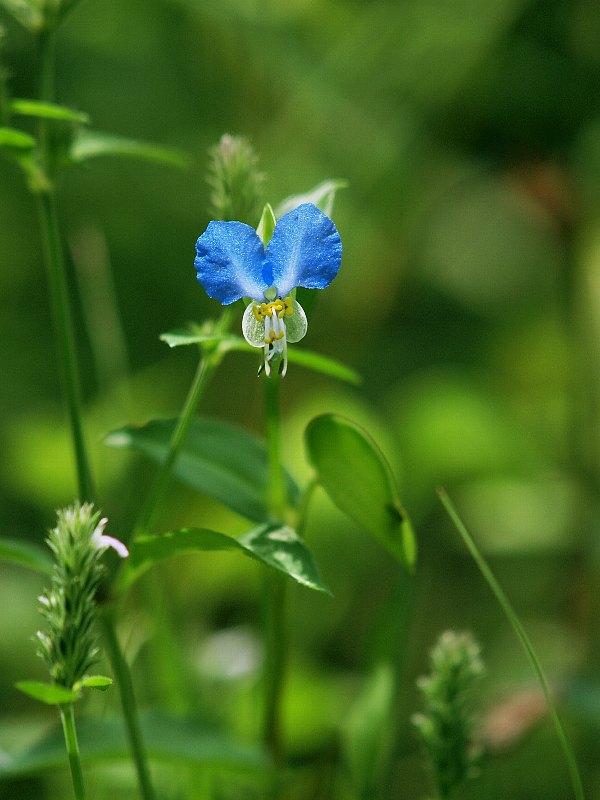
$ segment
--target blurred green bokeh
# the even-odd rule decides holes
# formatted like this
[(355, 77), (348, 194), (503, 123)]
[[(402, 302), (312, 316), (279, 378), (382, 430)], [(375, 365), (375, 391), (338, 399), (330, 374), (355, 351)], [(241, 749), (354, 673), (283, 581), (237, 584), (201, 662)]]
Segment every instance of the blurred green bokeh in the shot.
[[(206, 152), (225, 131), (250, 137), (267, 175), (266, 199), (275, 204), (328, 178), (347, 178), (350, 187), (338, 194), (334, 215), (344, 243), (343, 269), (316, 307), (304, 345), (347, 362), (365, 377), (359, 390), (292, 366), (284, 382), (286, 461), (299, 480), (309, 477), (301, 434), (313, 415), (329, 410), (345, 414), (368, 428), (394, 466), (403, 499), (415, 522), (421, 550), (408, 641), (403, 603), (410, 582), (379, 548), (317, 492), (307, 534), (334, 599), (293, 588), (292, 597), (292, 669), (288, 688), (290, 749), (299, 760), (325, 745), (350, 712), (366, 676), (382, 658), (402, 662), (407, 681), (396, 714), (400, 732), (386, 797), (424, 797), (428, 788), (408, 720), (416, 704), (412, 676), (423, 672), (430, 644), (445, 627), (472, 630), (482, 645), (488, 671), (481, 702), (486, 709), (535, 686), (525, 658), (435, 498), (435, 485), (446, 485), (533, 637), (575, 737), (589, 798), (600, 796), (600, 622), (600, 549), (600, 13), (596, 0), (289, 0), (283, 3), (242, 0), (86, 0), (70, 16), (58, 39), (57, 100), (89, 113), (95, 128), (181, 148), (192, 156), (188, 172), (135, 162), (100, 160), (64, 175), (59, 188), (60, 216), (70, 259), (84, 376), (87, 430), (104, 509), (116, 534), (129, 526), (150, 479), (148, 465), (102, 446), (102, 433), (122, 425), (177, 414), (196, 365), (192, 347), (170, 351), (158, 338), (162, 332), (218, 313), (194, 279), (194, 242), (209, 221)], [(75, 482), (57, 372), (47, 291), (34, 205), (15, 166), (0, 160), (0, 482), (0, 535), (41, 542), (58, 506), (72, 502)], [(257, 568), (230, 555), (200, 555), (164, 568), (188, 688), (173, 706), (198, 707), (252, 737), (255, 672), (227, 679), (210, 660), (210, 642), (223, 631), (235, 632), (232, 648), (256, 645)], [(549, 725), (533, 716), (511, 729), (508, 717), (489, 717), (491, 747), (475, 797), (564, 800), (569, 786)], [(18, 569), (0, 565), (0, 637), (0, 754), (35, 736), (40, 713), (11, 687), (16, 680), (42, 675), (31, 645), (39, 581)], [(251, 358), (229, 355), (206, 398), (202, 410), (261, 433), (263, 391)], [(30, 35), (0, 10), (6, 37), (0, 53), (15, 97), (36, 96), (36, 52)], [(243, 521), (174, 485), (160, 525), (192, 525), (242, 532)], [(129, 624), (142, 676), (153, 622), (133, 599)], [(60, 796), (60, 775), (50, 785), (15, 783), (14, 798)], [(353, 797), (345, 781), (319, 794), (308, 778), (296, 797)], [(130, 786), (129, 777), (107, 771), (97, 778), (98, 798), (106, 785)], [(158, 690), (151, 678), (139, 679), (144, 703), (157, 704)], [(116, 710), (117, 697), (107, 696), (95, 708)]]

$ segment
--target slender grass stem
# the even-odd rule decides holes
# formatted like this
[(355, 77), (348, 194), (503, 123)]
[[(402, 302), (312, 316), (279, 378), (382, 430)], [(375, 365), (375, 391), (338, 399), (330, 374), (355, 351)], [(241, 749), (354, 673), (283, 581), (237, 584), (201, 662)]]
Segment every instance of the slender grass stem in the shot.
[(116, 678), (120, 693), (122, 709), (130, 747), (137, 774), (140, 791), (143, 800), (156, 800), (156, 795), (153, 788), (136, 704), (133, 684), (130, 671), (118, 641), (113, 608), (105, 607), (102, 611), (100, 617), (104, 632), (110, 660)]
[[(273, 759), (275, 766), (280, 765), (283, 757), (283, 733), (281, 717), (281, 704), (283, 693), (287, 655), (286, 608), (287, 583), (284, 575), (269, 570), (265, 575), (265, 608), (264, 613), (265, 635), (264, 713), (263, 722), (263, 743)], [(285, 484), (281, 461), (280, 401), (279, 393), (280, 379), (278, 374), (273, 374), (265, 381), (266, 430), (268, 451), (269, 480), (267, 501), (270, 514), (274, 520), (281, 521), (285, 513), (286, 499)]]
[[(83, 429), (79, 377), (79, 369), (72, 312), (67, 280), (64, 254), (59, 228), (54, 191), (50, 177), (51, 152), (48, 137), (48, 120), (40, 118), (38, 128), (42, 166), (48, 184), (37, 192), (38, 215), (43, 241), (53, 313), (59, 363), (67, 409), (76, 464), (79, 496), (80, 501), (93, 501), (93, 484)], [(43, 101), (54, 101), (55, 67), (55, 25), (49, 24), (41, 30), (38, 38), (40, 67), (39, 95)]]
[(501, 607), (523, 647), (541, 686), (567, 765), (574, 795), (577, 800), (585, 800), (581, 778), (573, 750), (557, 710), (548, 681), (530, 640), (518, 616), (483, 556), (480, 552), (445, 490), (439, 488), (437, 492), (440, 500)]
[(59, 362), (70, 426), (72, 443), (76, 462), (79, 497), (81, 501), (93, 501), (93, 484), (83, 429), (78, 363), (72, 314), (68, 290), (63, 252), (58, 225), (55, 200), (52, 190), (41, 191), (37, 196), (40, 224), (43, 236), (45, 257), (47, 265)]
[(73, 785), (76, 800), (86, 800), (86, 794), (80, 757), (74, 715), (73, 704), (60, 707), (61, 718)]

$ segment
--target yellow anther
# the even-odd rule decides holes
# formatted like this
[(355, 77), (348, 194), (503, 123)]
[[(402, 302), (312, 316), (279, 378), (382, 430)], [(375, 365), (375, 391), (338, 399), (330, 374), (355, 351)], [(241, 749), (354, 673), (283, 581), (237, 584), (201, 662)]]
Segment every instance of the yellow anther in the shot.
[(289, 295), (285, 300), (280, 299), (267, 303), (253, 304), (252, 309), (255, 318), (257, 322), (262, 322), (267, 316), (272, 317), (276, 315), (281, 319), (285, 316), (291, 316), (293, 313), (292, 299)]

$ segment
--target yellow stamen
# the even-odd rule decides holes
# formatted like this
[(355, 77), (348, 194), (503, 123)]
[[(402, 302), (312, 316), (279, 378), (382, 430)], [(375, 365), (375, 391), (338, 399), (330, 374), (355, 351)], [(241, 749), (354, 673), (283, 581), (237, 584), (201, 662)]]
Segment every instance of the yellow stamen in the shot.
[(252, 307), (253, 314), (257, 322), (263, 321), (267, 316), (272, 317), (276, 315), (281, 319), (285, 316), (291, 316), (293, 313), (293, 309), (291, 295), (284, 300), (280, 299), (267, 303), (255, 303)]

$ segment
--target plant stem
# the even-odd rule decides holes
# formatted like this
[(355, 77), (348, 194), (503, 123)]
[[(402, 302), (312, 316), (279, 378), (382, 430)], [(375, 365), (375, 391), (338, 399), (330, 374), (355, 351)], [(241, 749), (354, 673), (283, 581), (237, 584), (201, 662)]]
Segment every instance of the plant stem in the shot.
[[(81, 501), (93, 501), (93, 487), (91, 473), (83, 431), (78, 362), (72, 312), (68, 288), (64, 255), (59, 229), (54, 192), (49, 172), (51, 156), (49, 149), (47, 119), (40, 118), (38, 127), (42, 166), (46, 179), (46, 185), (38, 189), (36, 195), (49, 283), (60, 369), (67, 408), (76, 463), (79, 497)], [(54, 100), (55, 46), (55, 31), (53, 25), (48, 25), (39, 33), (40, 73), (39, 95), (42, 100), (50, 102)]]
[[(270, 570), (265, 575), (265, 610), (264, 614), (265, 634), (264, 716), (263, 721), (263, 743), (273, 759), (275, 766), (281, 764), (283, 753), (283, 736), (281, 720), (281, 701), (283, 693), (287, 652), (286, 617), (286, 603), (287, 585), (285, 576)], [(267, 502), (270, 514), (274, 521), (282, 521), (286, 504), (285, 484), (281, 461), (280, 400), (279, 396), (280, 376), (276, 373), (265, 379), (266, 433), (267, 438), (269, 477)]]
[(78, 364), (71, 307), (69, 297), (63, 251), (59, 232), (54, 194), (51, 189), (39, 191), (37, 196), (40, 224), (43, 236), (45, 257), (47, 265), (59, 361), (70, 425), (72, 441), (76, 462), (79, 496), (80, 501), (91, 501), (93, 497), (92, 478), (83, 431)]
[(60, 711), (65, 741), (76, 800), (85, 800), (86, 795), (75, 724), (73, 704), (60, 707)]
[[(214, 373), (220, 364), (225, 354), (217, 345), (212, 349), (204, 352), (199, 362), (197, 370), (171, 438), (168, 451), (165, 459), (160, 466), (134, 528), (134, 536), (144, 534), (150, 530), (162, 501), (178, 455), (184, 443), (197, 406), (204, 392)], [(223, 333), (227, 330), (230, 320), (230, 313), (227, 309), (215, 324), (215, 334)]]
[(133, 684), (129, 667), (124, 657), (117, 637), (114, 612), (109, 606), (102, 610), (100, 617), (104, 632), (110, 659), (115, 675), (119, 689), (125, 724), (127, 731), (129, 743), (137, 773), (142, 800), (156, 800), (156, 796), (151, 782), (149, 769), (136, 704)]

